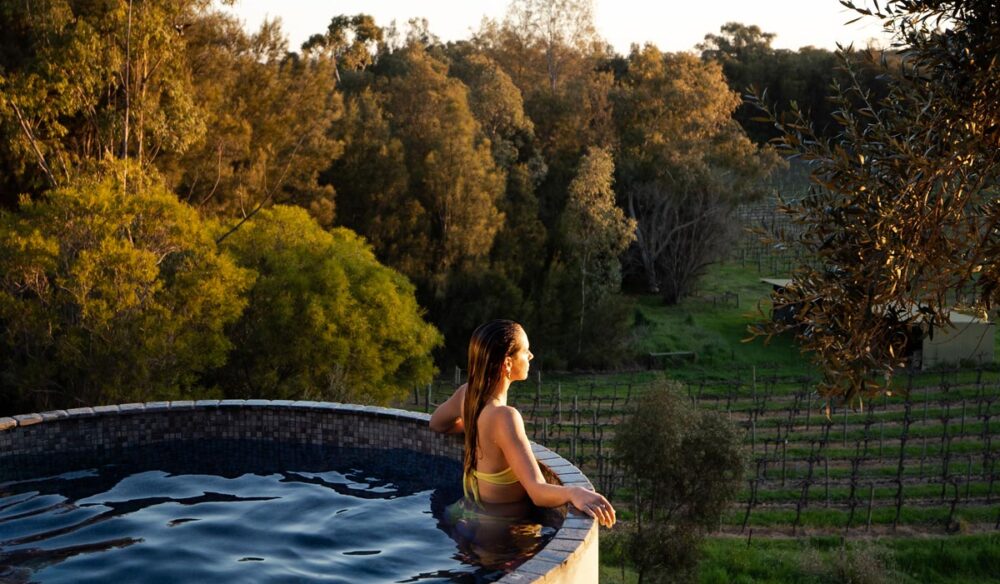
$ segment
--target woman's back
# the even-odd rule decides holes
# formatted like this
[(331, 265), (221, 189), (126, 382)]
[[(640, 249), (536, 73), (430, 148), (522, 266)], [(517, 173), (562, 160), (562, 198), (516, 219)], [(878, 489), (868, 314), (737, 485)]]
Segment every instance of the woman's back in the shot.
[(498, 443), (497, 437), (499, 433), (507, 430), (510, 407), (504, 405), (488, 404), (479, 415), (478, 425), (479, 445), (475, 469), (477, 477), (478, 489), (481, 500), (488, 503), (509, 503), (523, 500), (527, 495), (526, 490), (512, 473), (510, 465)]

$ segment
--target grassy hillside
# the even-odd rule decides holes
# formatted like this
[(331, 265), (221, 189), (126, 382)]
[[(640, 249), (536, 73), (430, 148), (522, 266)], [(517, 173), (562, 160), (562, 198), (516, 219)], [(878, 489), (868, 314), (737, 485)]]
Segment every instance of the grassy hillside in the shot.
[(694, 295), (673, 306), (665, 306), (657, 296), (637, 296), (636, 320), (637, 350), (641, 355), (662, 352), (694, 352), (696, 359), (670, 358), (664, 363), (673, 376), (683, 379), (699, 372), (712, 370), (727, 371), (739, 367), (748, 367), (772, 364), (788, 374), (808, 375), (816, 373), (807, 356), (802, 355), (789, 335), (773, 338), (765, 344), (764, 339), (749, 340), (748, 325), (770, 316), (769, 294), (772, 286), (761, 282), (754, 266), (741, 266), (737, 261), (712, 265), (700, 282)]

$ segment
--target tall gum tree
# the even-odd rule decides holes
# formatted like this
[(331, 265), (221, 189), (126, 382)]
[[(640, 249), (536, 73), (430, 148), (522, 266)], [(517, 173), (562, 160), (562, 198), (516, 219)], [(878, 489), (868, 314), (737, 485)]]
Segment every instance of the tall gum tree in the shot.
[(110, 157), (134, 159), (143, 168), (165, 152), (182, 153), (205, 132), (203, 114), (194, 102), (190, 76), (185, 57), (185, 30), (211, 4), (206, 0), (167, 0), (102, 3), (77, 3), (66, 0), (46, 0), (41, 2), (9, 3), (0, 11), (0, 27), (5, 31), (0, 46), (0, 127), (4, 139), (0, 148), (0, 163), (5, 171), (0, 182), (2, 200), (11, 206), (20, 192), (36, 193), (71, 180), (77, 168)]
[(589, 46), (599, 40), (593, 20), (593, 0), (513, 0), (509, 6), (504, 26), (516, 32), (531, 44), (539, 48), (544, 57), (545, 71), (550, 91), (555, 92), (562, 78), (568, 63), (578, 59), (578, 53), (586, 53)]
[(332, 134), (333, 125), (344, 114), (341, 94), (335, 87), (335, 60), (321, 47), (291, 54), (278, 22), (266, 21), (256, 33), (246, 34), (238, 21), (224, 14), (205, 14), (188, 29), (187, 52), (197, 101), (210, 129), (182, 155), (165, 160), (159, 165), (169, 176), (173, 187), (183, 199), (211, 214), (243, 219), (259, 208), (275, 203), (294, 204), (305, 208), (324, 225), (332, 224), (335, 212), (335, 194), (332, 187), (320, 184), (320, 174), (341, 153), (342, 145)]
[(408, 275), (432, 298), (444, 298), (450, 272), (485, 266), (492, 243), (503, 222), (497, 203), (503, 191), (504, 177), (493, 161), (488, 140), (481, 139), (480, 128), (469, 107), (467, 89), (459, 80), (447, 76), (447, 65), (431, 56), (420, 46), (412, 45), (381, 58), (380, 66), (394, 73), (375, 79), (375, 90), (383, 96), (392, 136), (401, 144), (407, 176), (406, 204), (411, 219), (399, 232), (392, 234), (393, 253), (383, 259)]
[(635, 238), (636, 220), (627, 217), (615, 203), (615, 195), (612, 185), (614, 174), (614, 162), (611, 155), (606, 149), (590, 149), (582, 159), (576, 176), (570, 185), (567, 207), (563, 217), (563, 229), (578, 270), (580, 297), (577, 353), (582, 351), (585, 326), (589, 306), (609, 294), (618, 293), (621, 285), (621, 269), (619, 257)]
[(630, 260), (650, 291), (660, 293), (666, 302), (674, 303), (688, 293), (706, 266), (718, 258), (732, 231), (731, 215), (738, 203), (758, 195), (758, 181), (780, 163), (772, 149), (755, 147), (731, 115), (740, 102), (739, 96), (728, 88), (718, 63), (701, 61), (693, 55), (662, 53), (653, 45), (633, 49), (615, 93), (615, 115), (618, 138), (618, 181), (620, 197), (628, 215), (637, 222), (636, 240)]

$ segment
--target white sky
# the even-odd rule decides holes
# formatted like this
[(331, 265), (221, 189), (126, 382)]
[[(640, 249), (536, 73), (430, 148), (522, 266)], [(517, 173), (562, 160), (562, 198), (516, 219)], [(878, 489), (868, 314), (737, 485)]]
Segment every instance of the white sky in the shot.
[[(690, 51), (709, 33), (717, 34), (724, 23), (731, 21), (760, 26), (763, 31), (777, 33), (772, 45), (777, 48), (797, 49), (807, 45), (833, 50), (837, 41), (862, 46), (874, 37), (883, 45), (888, 44), (879, 23), (867, 18), (850, 25), (843, 24), (856, 16), (835, 0), (663, 0), (656, 1), (622, 0), (595, 0), (595, 20), (599, 33), (612, 44), (618, 53), (627, 54), (632, 43), (652, 42), (664, 51)], [(386, 27), (394, 18), (401, 27), (411, 18), (423, 17), (428, 19), (431, 31), (445, 41), (468, 38), (473, 30), (477, 30), (483, 17), (503, 19), (509, 0), (237, 0), (236, 7), (226, 9), (243, 20), (246, 28), (255, 30), (266, 17), (280, 17), (292, 50), (296, 50), (311, 34), (324, 32), (332, 17), (339, 14), (370, 13), (379, 25)]]

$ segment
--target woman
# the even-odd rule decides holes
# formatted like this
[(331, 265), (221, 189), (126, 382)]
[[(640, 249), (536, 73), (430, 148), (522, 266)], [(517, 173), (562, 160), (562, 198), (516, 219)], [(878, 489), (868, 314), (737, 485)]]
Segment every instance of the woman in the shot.
[(454, 394), (437, 408), (431, 417), (430, 428), (436, 432), (465, 433), (465, 443), (463, 487), (468, 497), (481, 504), (507, 504), (523, 501), (527, 496), (537, 507), (555, 507), (568, 503), (610, 528), (616, 521), (615, 510), (602, 495), (585, 488), (547, 484), (531, 450), (520, 413), (506, 402), (511, 382), (526, 380), (532, 355), (526, 334), (520, 325), (508, 320), (496, 320), (476, 328), (469, 345), (468, 382), (456, 390)]

